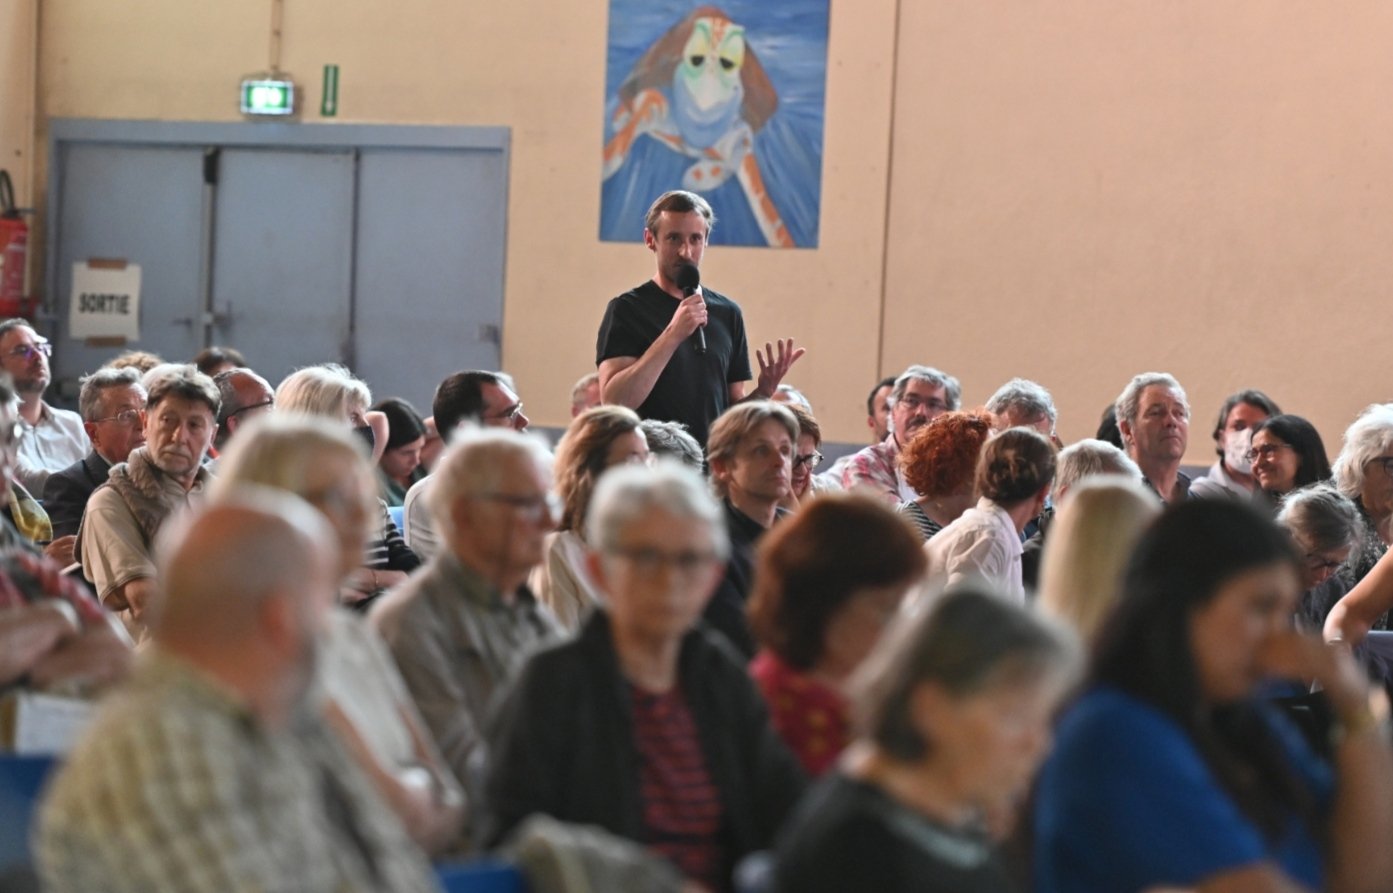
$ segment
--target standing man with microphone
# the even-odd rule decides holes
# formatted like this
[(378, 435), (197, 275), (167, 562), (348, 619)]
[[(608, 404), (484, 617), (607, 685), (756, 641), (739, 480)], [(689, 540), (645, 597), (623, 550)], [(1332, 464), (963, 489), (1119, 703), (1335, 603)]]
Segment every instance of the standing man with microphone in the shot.
[(787, 338), (756, 352), (760, 372), (755, 390), (747, 395), (745, 386), (752, 378), (743, 316), (737, 303), (701, 285), (699, 269), (715, 217), (711, 207), (701, 196), (685, 191), (669, 191), (658, 198), (647, 212), (644, 242), (657, 258), (654, 278), (610, 301), (600, 327), (596, 351), (602, 401), (635, 409), (642, 418), (682, 422), (704, 446), (711, 423), (730, 406), (745, 399), (769, 399), (793, 363), (805, 353)]

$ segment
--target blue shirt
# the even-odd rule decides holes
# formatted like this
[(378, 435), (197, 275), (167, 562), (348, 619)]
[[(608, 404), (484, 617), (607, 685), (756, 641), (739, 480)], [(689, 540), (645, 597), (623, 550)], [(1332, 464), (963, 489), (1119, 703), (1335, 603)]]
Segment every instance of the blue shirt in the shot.
[[(1323, 888), (1323, 855), (1319, 844), (1298, 816), (1291, 816), (1279, 841), (1269, 841), (1232, 800), (1183, 729), (1162, 711), (1114, 689), (1101, 687), (1086, 693), (1067, 713), (1058, 730), (1055, 750), (1042, 772), (1036, 796), (1034, 875), (1038, 893), (1077, 891), (1128, 893), (1157, 886), (1190, 887), (1223, 872), (1269, 862), (1312, 890)], [(1312, 754), (1298, 734), (1273, 710), (1264, 715), (1298, 776), (1310, 786), (1322, 808), (1328, 808), (1334, 785), (1331, 769)]]

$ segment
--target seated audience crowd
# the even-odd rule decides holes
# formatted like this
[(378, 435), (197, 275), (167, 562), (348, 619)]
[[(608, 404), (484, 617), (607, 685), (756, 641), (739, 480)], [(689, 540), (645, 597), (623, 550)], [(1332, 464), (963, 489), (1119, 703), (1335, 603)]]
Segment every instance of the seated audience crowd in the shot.
[(50, 779), (33, 827), (36, 872), (50, 891), (439, 890), (431, 864), (520, 851), (539, 838), (590, 885), (534, 882), (532, 889), (1055, 891), (1393, 890), (1393, 768), (1384, 691), (1393, 679), (1393, 403), (1372, 405), (1350, 423), (1333, 463), (1313, 426), (1256, 389), (1236, 392), (1218, 409), (1215, 464), (1193, 480), (1183, 468), (1192, 411), (1184, 387), (1169, 373), (1122, 371), (1102, 439), (1059, 443), (1055, 400), (1040, 383), (1012, 377), (983, 406), (966, 405), (956, 377), (923, 363), (874, 384), (865, 407), (873, 442), (817, 473), (826, 444), (816, 396), (780, 381), (801, 351), (767, 348), (754, 394), (734, 387), (700, 443), (683, 422), (603, 400), (642, 384), (646, 359), (576, 381), (568, 426), (553, 448), (529, 427), (516, 382), (502, 371), (459, 370), (437, 383), (428, 419), (333, 363), (298, 368), (273, 385), (233, 348), (210, 348), (186, 365), (127, 355), (83, 378), (74, 414), (46, 403), (51, 346), (27, 321), (0, 321), (0, 695), (41, 693), (90, 703), (91, 719)]

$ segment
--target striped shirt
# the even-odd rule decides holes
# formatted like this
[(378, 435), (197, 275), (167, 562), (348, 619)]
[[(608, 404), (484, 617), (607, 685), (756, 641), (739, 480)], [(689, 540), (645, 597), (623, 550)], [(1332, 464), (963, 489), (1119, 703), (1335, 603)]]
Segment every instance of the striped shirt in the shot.
[(693, 717), (679, 686), (659, 695), (630, 686), (635, 743), (640, 757), (640, 797), (642, 805), (644, 843), (676, 865), (682, 873), (716, 891), (728, 888), (728, 874), (725, 851), (720, 839), (723, 811), (719, 793), (712, 781)]

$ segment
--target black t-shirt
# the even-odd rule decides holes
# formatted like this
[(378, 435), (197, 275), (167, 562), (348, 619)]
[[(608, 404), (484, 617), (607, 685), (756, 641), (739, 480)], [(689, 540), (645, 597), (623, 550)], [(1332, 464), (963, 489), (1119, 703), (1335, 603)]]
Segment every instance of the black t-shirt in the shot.
[[(741, 310), (732, 300), (703, 287), (703, 296), (709, 312), (706, 333), (707, 353), (697, 353), (694, 335), (680, 345), (658, 378), (648, 398), (636, 409), (641, 418), (682, 422), (704, 447), (711, 423), (730, 405), (729, 384), (752, 379), (747, 341)], [(596, 364), (617, 357), (641, 357), (671, 321), (679, 303), (652, 280), (610, 301), (598, 332)]]
[(1014, 889), (985, 835), (945, 828), (904, 807), (877, 788), (834, 772), (822, 780), (801, 802), (778, 847), (772, 889), (777, 893), (840, 893), (863, 890), (884, 893), (1006, 893)]

